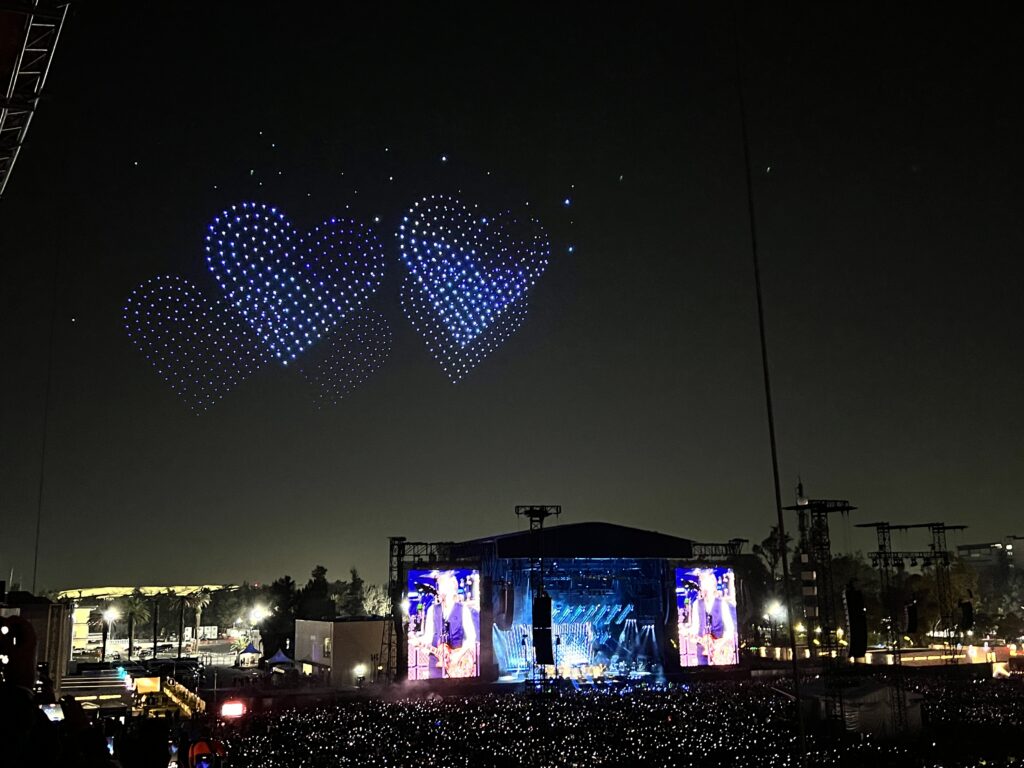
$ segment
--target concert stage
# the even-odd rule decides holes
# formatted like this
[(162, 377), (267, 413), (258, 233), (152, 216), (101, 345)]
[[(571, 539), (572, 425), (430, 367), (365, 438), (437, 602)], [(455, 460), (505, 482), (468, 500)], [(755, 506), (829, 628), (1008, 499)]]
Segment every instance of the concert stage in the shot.
[(544, 677), (557, 677), (584, 684), (612, 680), (660, 680), (695, 667), (734, 667), (738, 662), (737, 598), (741, 589), (731, 566), (740, 555), (738, 541), (727, 545), (702, 545), (683, 538), (605, 523), (577, 523), (462, 542), (414, 543), (398, 538), (391, 540), (390, 588), (395, 611), (387, 628), (381, 661), (389, 680), (438, 681), (457, 678), (485, 683), (517, 683)]

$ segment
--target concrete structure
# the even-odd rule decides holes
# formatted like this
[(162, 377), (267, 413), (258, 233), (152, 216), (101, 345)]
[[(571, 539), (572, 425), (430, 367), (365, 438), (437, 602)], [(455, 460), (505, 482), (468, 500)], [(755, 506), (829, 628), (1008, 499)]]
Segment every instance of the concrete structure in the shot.
[(46, 664), (53, 684), (55, 695), (60, 696), (61, 685), (64, 677), (67, 673), (72, 650), (72, 629), (71, 606), (65, 602), (53, 602), (45, 598), (33, 596), (29, 593), (16, 591), (7, 594), (0, 606), (0, 616), (20, 616), (32, 625), (37, 638), (37, 662)]
[(295, 634), (295, 662), (301, 674), (321, 677), (333, 687), (347, 688), (371, 681), (376, 677), (385, 619), (381, 617), (359, 617), (327, 621), (297, 620)]
[(995, 567), (1005, 558), (1006, 563), (1012, 568), (1024, 568), (1024, 536), (1011, 535), (1005, 537), (1000, 541), (961, 545), (957, 546), (957, 555), (973, 566), (982, 568)]

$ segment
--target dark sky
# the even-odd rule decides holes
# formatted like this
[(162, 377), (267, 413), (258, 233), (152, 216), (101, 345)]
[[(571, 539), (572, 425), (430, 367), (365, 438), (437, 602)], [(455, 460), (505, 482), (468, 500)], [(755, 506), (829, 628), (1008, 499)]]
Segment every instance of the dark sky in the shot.
[[(30, 579), (55, 255), (59, 264), (39, 586), (266, 580), (286, 572), (302, 581), (317, 562), (337, 577), (354, 564), (373, 582), (385, 579), (388, 535), (451, 541), (517, 528), (516, 503), (561, 503), (564, 523), (601, 519), (707, 541), (764, 537), (774, 517), (740, 145), (731, 14), (724, 3), (678, 12), (595, 14), (592, 4), (559, 10), (430, 5), (415, 11), (235, 5), (97, 4), (77, 5), (65, 28), (45, 98), (0, 207), (3, 366), (0, 571)], [(751, 6), (742, 11), (743, 55), (782, 475), (786, 502), (799, 473), (813, 496), (847, 498), (861, 508), (853, 521), (968, 523), (960, 543), (1022, 533), (1024, 429), (1022, 338), (1022, 76), (1013, 19), (894, 14), (892, 7)], [(179, 274), (215, 292), (202, 257), (203, 228), (215, 213), (242, 199), (274, 202), (303, 230), (332, 215), (380, 216), (390, 269), (373, 303), (392, 325), (394, 352), (380, 371), (337, 407), (316, 410), (312, 390), (291, 370), (267, 366), (204, 415), (193, 415), (128, 342), (121, 306), (132, 287), (159, 274)], [(448, 381), (397, 307), (401, 266), (392, 233), (412, 201), (429, 193), (455, 194), (492, 211), (529, 202), (553, 236), (552, 264), (532, 292), (526, 323), (457, 386)], [(872, 540), (837, 522), (836, 545), (867, 548)]]

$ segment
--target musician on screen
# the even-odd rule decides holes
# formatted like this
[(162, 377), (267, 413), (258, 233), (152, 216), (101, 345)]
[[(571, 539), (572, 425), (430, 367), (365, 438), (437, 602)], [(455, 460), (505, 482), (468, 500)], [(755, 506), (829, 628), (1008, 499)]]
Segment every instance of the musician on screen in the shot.
[(428, 669), (430, 678), (476, 677), (477, 618), (471, 607), (460, 599), (458, 579), (452, 571), (446, 571), (437, 575), (435, 599), (427, 609), (421, 632), (413, 643), (430, 653)]
[(697, 643), (697, 665), (725, 665), (738, 663), (735, 606), (735, 594), (731, 579), (731, 572), (726, 573), (723, 592), (719, 593), (719, 585), (713, 569), (704, 569), (699, 573), (699, 592), (698, 597), (691, 610), (689, 629)]

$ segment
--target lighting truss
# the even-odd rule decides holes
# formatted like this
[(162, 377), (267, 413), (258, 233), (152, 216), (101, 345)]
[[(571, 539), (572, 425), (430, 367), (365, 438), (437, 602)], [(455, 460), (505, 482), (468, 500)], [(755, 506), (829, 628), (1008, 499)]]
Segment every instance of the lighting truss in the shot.
[(38, 106), (67, 12), (68, 3), (48, 0), (24, 0), (20, 2), (0, 2), (0, 12), (14, 13), (25, 16), (24, 36), (16, 55), (9, 82), (0, 102), (0, 197), (4, 191), (33, 117)]

